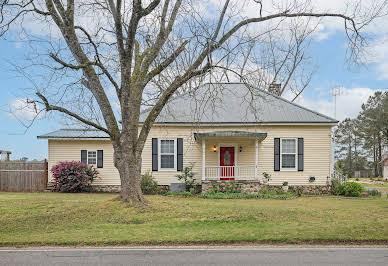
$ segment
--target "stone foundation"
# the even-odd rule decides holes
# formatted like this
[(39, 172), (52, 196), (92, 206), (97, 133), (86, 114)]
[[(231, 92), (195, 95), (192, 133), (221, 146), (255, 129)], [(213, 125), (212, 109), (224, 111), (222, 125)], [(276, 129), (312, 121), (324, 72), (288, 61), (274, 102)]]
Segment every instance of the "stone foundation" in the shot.
[[(227, 185), (233, 183), (244, 193), (257, 193), (264, 189), (282, 189), (282, 186), (276, 186), (268, 185), (264, 184), (259, 181), (246, 181), (243, 180), (239, 181), (202, 181), (202, 193), (212, 190), (214, 184), (223, 191)], [(331, 191), (331, 187), (323, 185), (301, 185), (297, 186), (289, 186), (289, 191), (293, 191), (298, 194), (313, 195), (329, 194)]]
[[(247, 193), (257, 193), (264, 189), (282, 189), (282, 186), (272, 186), (264, 184), (259, 181), (255, 181), (251, 180), (247, 181), (242, 180), (238, 181), (220, 181), (202, 181), (202, 185), (196, 185), (195, 190), (197, 193), (202, 192), (202, 193), (210, 191), (213, 187), (213, 184), (222, 189), (229, 184), (234, 183), (242, 192)], [(330, 194), (331, 190), (331, 186), (319, 185), (301, 185), (295, 186), (289, 185), (289, 191), (293, 191), (300, 195), (315, 195)], [(93, 185), (93, 192), (98, 192), (113, 193), (120, 192), (122, 186), (118, 185)], [(159, 185), (159, 193), (163, 194), (170, 191), (170, 185)], [(53, 183), (49, 183), (47, 189), (51, 191), (54, 189)]]
[[(96, 192), (101, 193), (101, 192), (106, 193), (116, 193), (120, 192), (121, 188), (121, 185), (92, 185), (92, 192)], [(163, 194), (170, 191), (169, 187), (171, 186), (167, 185), (159, 185), (159, 193), (162, 194)], [(53, 191), (54, 189), (54, 184), (52, 183), (48, 183), (47, 188), (48, 191)]]
[(300, 185), (298, 186), (289, 186), (289, 190), (291, 190), (297, 193), (297, 194), (306, 195), (317, 195), (330, 194), (331, 192), (331, 186), (329, 185), (303, 185), (305, 186)]
[(120, 192), (121, 188), (121, 186), (119, 185), (92, 185), (92, 192), (100, 192), (111, 193)]

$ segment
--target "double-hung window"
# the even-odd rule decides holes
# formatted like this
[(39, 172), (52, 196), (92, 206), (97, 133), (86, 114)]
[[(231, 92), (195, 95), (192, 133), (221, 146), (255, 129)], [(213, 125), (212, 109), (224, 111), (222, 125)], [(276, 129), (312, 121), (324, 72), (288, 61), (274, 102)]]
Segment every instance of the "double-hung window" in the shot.
[(90, 165), (96, 165), (97, 163), (97, 151), (87, 151), (87, 164)]
[(160, 139), (159, 142), (160, 153), (159, 154), (159, 169), (162, 170), (176, 170), (176, 146), (175, 139)]
[(283, 138), (282, 140), (281, 138), (281, 169), (286, 170), (296, 170), (297, 162), (297, 139), (292, 138), (292, 139)]

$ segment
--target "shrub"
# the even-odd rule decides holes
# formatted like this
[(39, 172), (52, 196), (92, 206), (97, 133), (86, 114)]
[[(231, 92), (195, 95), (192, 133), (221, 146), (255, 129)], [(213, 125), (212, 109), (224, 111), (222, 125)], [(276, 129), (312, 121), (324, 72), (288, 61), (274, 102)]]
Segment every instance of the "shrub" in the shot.
[(62, 192), (87, 192), (91, 191), (91, 184), (93, 183), (94, 179), (98, 177), (98, 171), (94, 167), (84, 164), (80, 162), (70, 161), (72, 162), (61, 162), (50, 169), (54, 179), (55, 191)]
[(252, 198), (261, 199), (283, 199), (292, 198), (298, 196), (294, 193), (291, 193), (291, 192), (279, 194), (267, 193), (261, 193), (263, 192), (251, 194), (245, 193), (223, 193), (219, 192), (215, 193), (210, 191), (200, 195), (201, 198), (212, 199), (254, 199)]
[(188, 166), (183, 169), (183, 173), (175, 176), (181, 181), (183, 180), (185, 184), (185, 190), (188, 192), (192, 191), (194, 187), (195, 180), (194, 178), (195, 174), (192, 170), (193, 168), (193, 164), (190, 166)]
[(236, 183), (232, 181), (233, 182), (227, 183), (225, 184), (224, 193), (241, 193), (241, 188)]
[(369, 196), (374, 196), (381, 197), (381, 192), (375, 189), (371, 189), (373, 190), (369, 190), (367, 191)]
[(341, 194), (341, 190), (342, 186), (340, 179), (336, 178), (333, 178), (331, 181), (333, 194), (335, 195), (339, 195)]
[(270, 179), (271, 179), (271, 175), (266, 172), (261, 173), (263, 174), (264, 179), (264, 183), (269, 183)]
[(340, 195), (342, 195), (348, 197), (360, 197), (363, 190), (363, 188), (361, 184), (353, 182), (346, 182), (340, 186)]
[(149, 194), (147, 195), (157, 194), (158, 192), (158, 184), (156, 180), (155, 180), (149, 172), (148, 172), (141, 176), (141, 187), (143, 194)]

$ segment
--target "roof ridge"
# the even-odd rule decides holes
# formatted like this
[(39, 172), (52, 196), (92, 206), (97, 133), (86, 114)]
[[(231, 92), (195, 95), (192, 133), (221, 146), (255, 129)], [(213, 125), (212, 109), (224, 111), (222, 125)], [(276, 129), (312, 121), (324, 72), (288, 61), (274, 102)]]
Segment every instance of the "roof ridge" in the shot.
[(199, 86), (204, 86), (208, 84), (210, 85), (213, 84), (241, 84), (249, 86), (252, 88), (256, 89), (268, 95), (283, 101), (289, 104), (296, 106), (305, 110), (311, 112), (324, 118), (329, 119), (336, 122), (340, 122), (334, 118), (328, 116), (318, 112), (305, 107), (290, 101), (282, 97), (271, 93), (265, 90), (258, 87), (245, 82), (207, 82)]
[(305, 107), (298, 104), (290, 101), (282, 97), (271, 93), (255, 86), (249, 84), (243, 83), (244, 84), (245, 84), (252, 87), (253, 88), (265, 93), (268, 95), (283, 101), (289, 104), (296, 106), (305, 110), (311, 112), (315, 114), (323, 117), (327, 119), (329, 119), (336, 122), (340, 122), (339, 121), (326, 115), (322, 114), (318, 112)]
[(68, 131), (100, 131), (102, 130), (90, 128), (86, 129), (78, 128), (61, 128), (55, 131), (61, 130)]

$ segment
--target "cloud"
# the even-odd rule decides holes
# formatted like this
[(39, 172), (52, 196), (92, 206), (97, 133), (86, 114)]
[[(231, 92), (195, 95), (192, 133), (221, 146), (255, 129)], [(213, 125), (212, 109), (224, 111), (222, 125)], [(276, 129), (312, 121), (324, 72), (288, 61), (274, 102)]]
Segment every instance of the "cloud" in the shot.
[(388, 37), (382, 37), (377, 39), (372, 43), (368, 46), (367, 50), (368, 56), (362, 60), (365, 63), (370, 63), (375, 65), (378, 73), (378, 78), (384, 80), (388, 79)]
[[(296, 103), (313, 110), (328, 116), (335, 118), (340, 121), (348, 117), (353, 118), (357, 117), (357, 116), (361, 110), (361, 105), (367, 101), (369, 97), (373, 95), (377, 90), (369, 88), (342, 88), (340, 95), (337, 96), (336, 103), (336, 117), (334, 117), (335, 110), (334, 101), (333, 97), (327, 94), (326, 97), (321, 97), (318, 99), (313, 99), (302, 96), (298, 97)], [(286, 98), (290, 99), (290, 95), (285, 95)]]
[(41, 110), (36, 104), (32, 103), (26, 98), (18, 98), (14, 100), (9, 104), (9, 116), (15, 119), (31, 121), (35, 119), (39, 119), (43, 117), (45, 112)]

